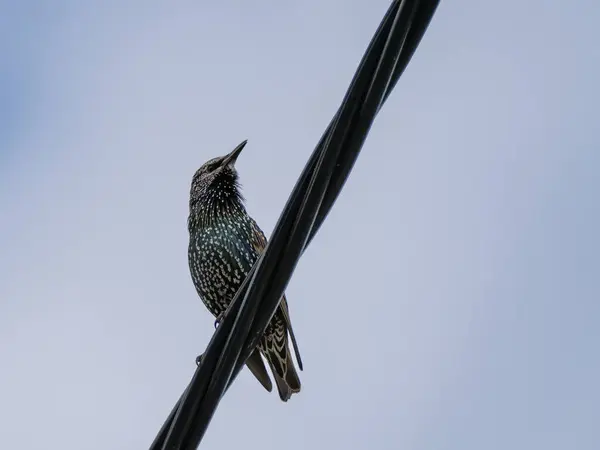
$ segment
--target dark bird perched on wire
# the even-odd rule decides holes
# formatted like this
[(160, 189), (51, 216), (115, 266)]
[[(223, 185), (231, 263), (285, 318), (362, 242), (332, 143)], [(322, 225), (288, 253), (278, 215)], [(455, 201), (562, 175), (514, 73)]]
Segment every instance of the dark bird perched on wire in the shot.
[[(236, 159), (248, 141), (244, 141), (227, 155), (209, 160), (196, 171), (191, 184), (188, 225), (190, 235), (188, 258), (191, 275), (196, 289), (204, 304), (217, 319), (215, 325), (220, 321), (241, 284), (268, 243), (263, 232), (246, 211), (235, 167)], [(291, 338), (299, 368), (302, 370), (302, 363), (291, 324), (287, 302), (284, 295), (258, 346), (245, 363), (267, 391), (272, 392), (272, 383), (261, 357), (262, 352), (273, 373), (281, 400), (286, 401), (295, 393), (300, 392), (301, 384), (288, 346), (288, 333)]]

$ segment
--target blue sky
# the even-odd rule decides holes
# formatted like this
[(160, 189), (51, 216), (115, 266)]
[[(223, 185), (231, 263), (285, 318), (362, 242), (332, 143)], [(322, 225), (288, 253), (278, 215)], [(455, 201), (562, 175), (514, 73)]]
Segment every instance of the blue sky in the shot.
[[(597, 419), (600, 415), (600, 331), (599, 145), (597, 126), (600, 9), (595, 2), (511, 1), (500, 4), (468, 1), (442, 3), (410, 66), (377, 119), (354, 170), (335, 208), (298, 266), (287, 292), (304, 364), (302, 393), (286, 404), (266, 392), (244, 371), (222, 402), (202, 446), (218, 450), (242, 444), (264, 449), (345, 448), (415, 449), (600, 449)], [(267, 233), (271, 231), (300, 171), (343, 96), (357, 64), (389, 3), (383, 0), (294, 3), (225, 1), (212, 4), (143, 2), (0, 2), (0, 211), (0, 299), (0, 434), (7, 445), (26, 450), (44, 448), (147, 448), (193, 372), (195, 356), (203, 350), (213, 330), (213, 320), (196, 295), (187, 270), (187, 200), (192, 173), (207, 159), (228, 152), (243, 139), (250, 139), (238, 164), (249, 210)]]

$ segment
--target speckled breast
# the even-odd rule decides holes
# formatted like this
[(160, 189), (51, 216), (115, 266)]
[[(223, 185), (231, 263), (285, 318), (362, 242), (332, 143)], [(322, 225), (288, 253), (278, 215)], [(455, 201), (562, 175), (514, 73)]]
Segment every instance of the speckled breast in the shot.
[(252, 245), (244, 227), (235, 227), (230, 224), (223, 223), (204, 228), (190, 237), (188, 256), (191, 275), (196, 289), (202, 300), (212, 314), (216, 316), (225, 310), (231, 301), (246, 275), (252, 267), (258, 256)]

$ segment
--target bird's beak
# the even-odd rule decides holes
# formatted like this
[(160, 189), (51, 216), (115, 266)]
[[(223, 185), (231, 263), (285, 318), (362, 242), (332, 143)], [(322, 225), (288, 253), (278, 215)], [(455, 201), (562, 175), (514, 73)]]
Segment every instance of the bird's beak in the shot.
[(233, 151), (226, 156), (225, 157), (221, 163), (221, 167), (224, 167), (228, 165), (234, 165), (237, 159), (237, 158), (247, 143), (247, 140), (245, 140), (237, 146)]

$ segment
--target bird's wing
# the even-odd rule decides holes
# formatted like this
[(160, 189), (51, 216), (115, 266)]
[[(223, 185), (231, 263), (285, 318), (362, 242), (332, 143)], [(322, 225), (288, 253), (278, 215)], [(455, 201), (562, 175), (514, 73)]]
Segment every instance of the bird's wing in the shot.
[[(286, 296), (284, 294), (280, 303), (279, 308), (284, 318), (286, 326), (290, 335), (299, 369), (303, 371), (303, 365), (297, 343), (291, 322)], [(264, 234), (256, 222), (251, 218), (252, 225), (255, 230), (253, 234), (255, 239), (252, 244), (261, 255), (267, 244), (267, 240)]]
[(282, 299), (280, 303), (280, 308), (283, 314), (284, 319), (286, 323), (292, 342), (299, 369), (303, 371), (303, 364), (301, 358), (293, 329), (291, 323), (291, 319), (290, 319), (288, 306), (285, 294), (284, 294)]

